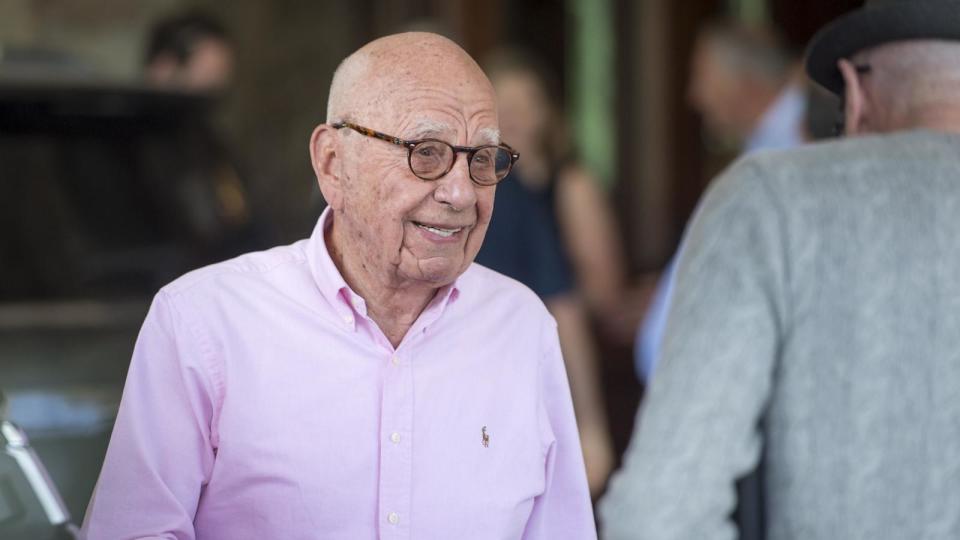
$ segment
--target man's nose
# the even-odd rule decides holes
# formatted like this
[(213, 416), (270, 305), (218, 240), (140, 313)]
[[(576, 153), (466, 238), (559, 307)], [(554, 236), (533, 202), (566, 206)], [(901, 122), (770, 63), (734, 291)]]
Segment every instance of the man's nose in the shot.
[(434, 198), (439, 202), (448, 205), (453, 209), (458, 211), (466, 209), (475, 205), (477, 201), (477, 192), (478, 186), (472, 181), (469, 171), (469, 160), (466, 154), (458, 156), (453, 168), (443, 177), (437, 180), (437, 186), (434, 192)]

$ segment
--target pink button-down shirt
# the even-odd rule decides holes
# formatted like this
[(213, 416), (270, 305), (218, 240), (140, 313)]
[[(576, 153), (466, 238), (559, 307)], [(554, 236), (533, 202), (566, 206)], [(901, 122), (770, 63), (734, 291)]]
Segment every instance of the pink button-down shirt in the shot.
[(364, 300), (349, 289), (327, 252), (323, 231), (332, 214), (325, 212), (310, 240), (245, 256), (190, 273), (161, 290), (150, 309), (135, 348), (116, 425), (84, 526), (86, 538), (112, 540), (135, 538), (266, 539), (584, 539), (597, 537), (569, 390), (553, 320), (532, 292), (510, 279), (474, 264), (452, 285), (440, 290), (395, 350), (366, 312)]

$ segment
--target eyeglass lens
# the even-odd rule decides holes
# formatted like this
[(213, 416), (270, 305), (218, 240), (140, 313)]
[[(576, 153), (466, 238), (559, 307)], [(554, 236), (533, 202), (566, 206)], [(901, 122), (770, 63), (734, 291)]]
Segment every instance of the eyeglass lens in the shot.
[[(450, 145), (437, 141), (423, 141), (415, 146), (410, 152), (410, 167), (416, 176), (430, 180), (439, 178), (448, 172), (452, 166), (455, 159), (455, 151)], [(483, 184), (494, 184), (501, 180), (508, 174), (512, 164), (512, 157), (509, 151), (499, 147), (492, 146), (480, 148), (470, 156), (469, 170), (472, 178), (477, 182)]]

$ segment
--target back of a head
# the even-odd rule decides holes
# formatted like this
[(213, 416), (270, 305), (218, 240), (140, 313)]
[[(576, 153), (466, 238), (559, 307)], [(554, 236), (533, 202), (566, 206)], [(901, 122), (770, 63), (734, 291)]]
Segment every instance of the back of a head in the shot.
[(847, 135), (885, 133), (923, 128), (940, 131), (960, 132), (960, 0), (867, 0), (861, 8), (851, 11), (825, 25), (812, 39), (806, 56), (806, 70), (812, 80), (844, 99), (844, 120)]
[(862, 52), (856, 56), (871, 67), (869, 77), (865, 81), (876, 104), (906, 118), (914, 115), (914, 111), (929, 109), (960, 109), (960, 41), (930, 40), (912, 40), (889, 43)]

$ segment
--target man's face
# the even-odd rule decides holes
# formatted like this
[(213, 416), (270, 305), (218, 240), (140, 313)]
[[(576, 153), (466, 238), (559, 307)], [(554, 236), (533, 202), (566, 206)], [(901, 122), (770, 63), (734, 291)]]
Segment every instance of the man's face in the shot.
[(707, 39), (701, 39), (697, 44), (692, 58), (690, 80), (688, 91), (688, 102), (693, 109), (702, 116), (705, 126), (711, 135), (723, 138), (742, 139), (750, 132), (749, 119), (743, 119), (740, 103), (753, 97), (745, 94), (747, 90), (741, 78), (730, 68), (726, 67)]
[[(393, 286), (416, 283), (437, 287), (451, 283), (471, 264), (481, 245), (493, 210), (495, 187), (480, 187), (470, 179), (466, 154), (458, 154), (454, 167), (447, 175), (437, 180), (426, 181), (414, 176), (408, 165), (406, 148), (344, 129), (339, 132), (343, 145), (343, 204), (333, 227), (342, 227), (338, 236), (347, 244), (339, 246), (345, 258), (357, 261), (369, 272)], [(433, 84), (414, 81), (393, 85), (387, 99), (371, 110), (357, 111), (348, 118), (366, 127), (408, 140), (435, 138), (454, 145), (475, 146), (498, 143), (496, 105), (490, 85), (453, 78), (449, 84)]]
[(181, 82), (187, 89), (195, 91), (219, 91), (229, 86), (232, 79), (234, 63), (233, 53), (228, 43), (215, 39), (206, 39), (197, 43), (187, 63), (182, 69)]

